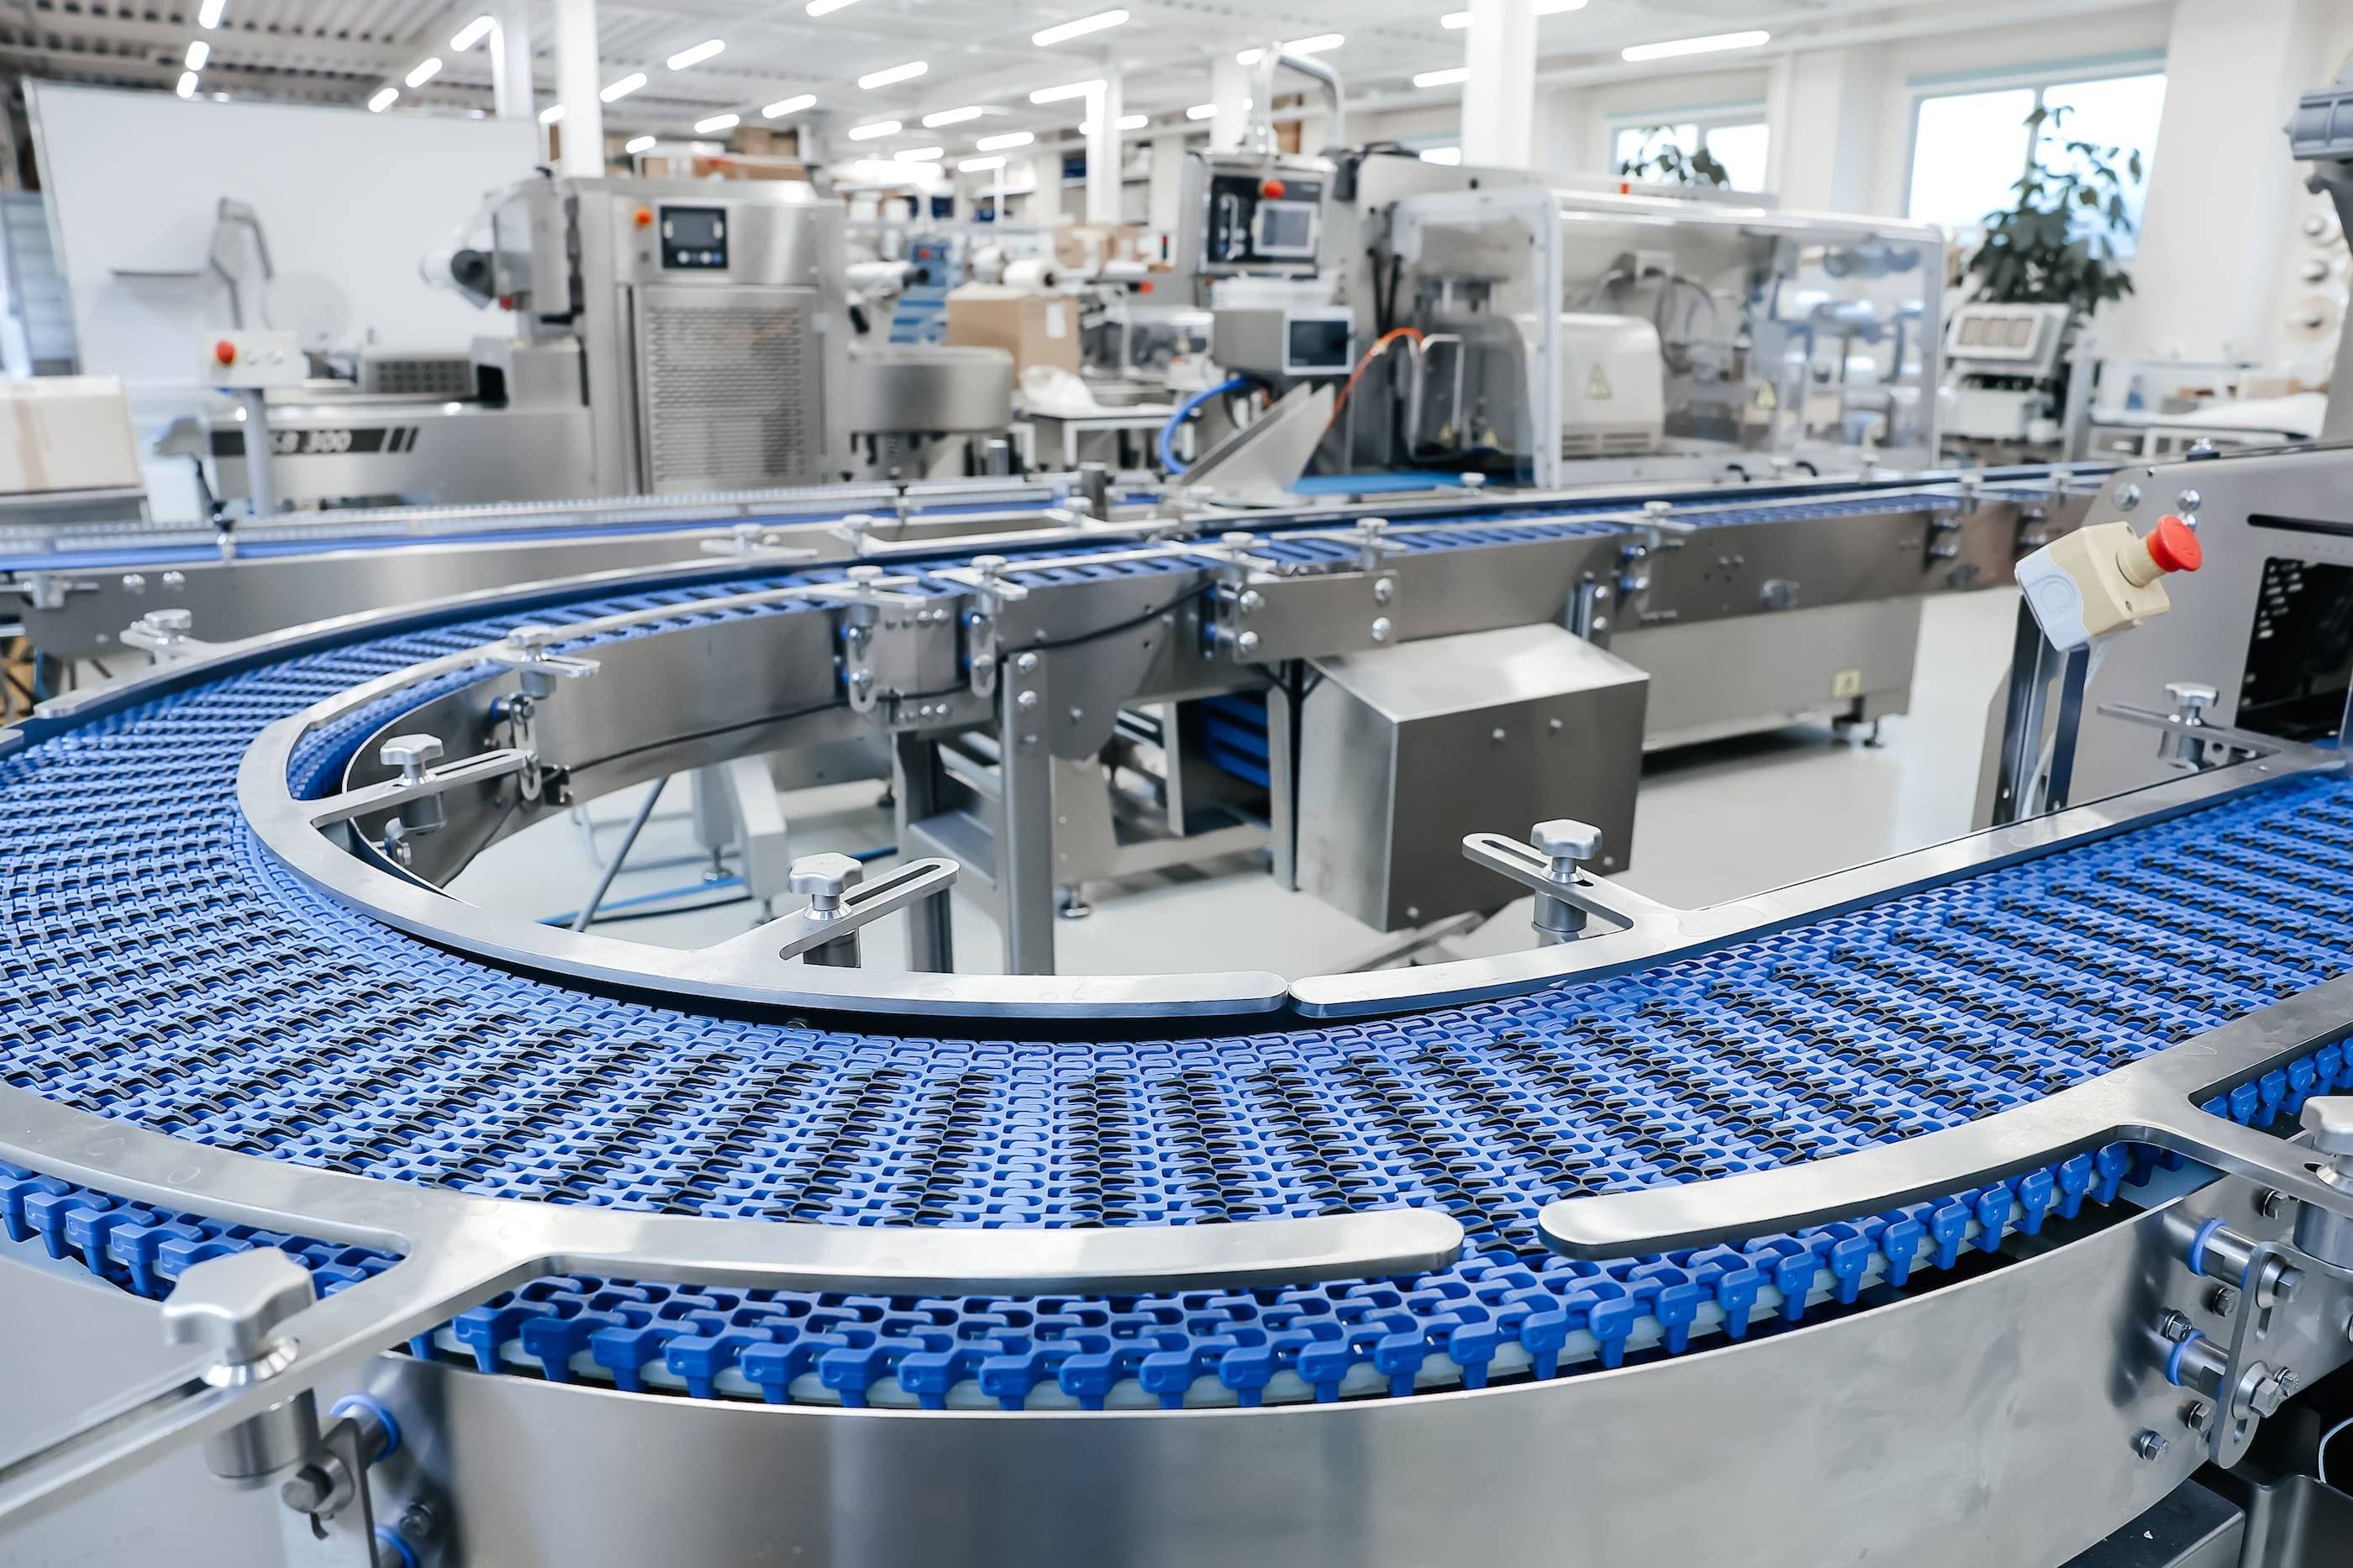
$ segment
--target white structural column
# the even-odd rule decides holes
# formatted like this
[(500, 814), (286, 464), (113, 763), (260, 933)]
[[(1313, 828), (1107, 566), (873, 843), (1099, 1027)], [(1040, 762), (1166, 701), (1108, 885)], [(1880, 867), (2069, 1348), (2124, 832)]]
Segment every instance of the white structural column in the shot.
[(602, 83), (597, 44), (595, 0), (555, 0), (555, 48), (557, 101), (563, 105), (560, 170), (567, 175), (601, 176), (605, 172), (604, 136), (600, 94)]
[(1049, 147), (1034, 153), (1029, 159), (1033, 185), (1025, 214), (1028, 222), (1041, 227), (1050, 227), (1059, 223), (1062, 215), (1062, 179), (1063, 155), (1059, 147)]
[(496, 118), (527, 120), (536, 117), (528, 0), (498, 0), (493, 10), (494, 24), (489, 42)]
[(1465, 60), (1470, 74), (1462, 86), (1462, 162), (1471, 164), (1527, 169), (1539, 163), (1535, 145), (1536, 37), (1534, 0), (1470, 0), (1471, 24), (1466, 30)]
[(1180, 226), (1183, 170), (1187, 151), (1185, 134), (1180, 131), (1166, 131), (1152, 139), (1146, 214), (1147, 226), (1154, 230), (1173, 232)]
[(2101, 353), (2112, 356), (2176, 356), (2195, 361), (2263, 359), (2278, 346), (2278, 280), (2284, 247), (2300, 213), (2295, 188), (2308, 170), (2292, 161), (2280, 132), (2302, 90), (2320, 84), (2347, 46), (2341, 0), (2274, 0), (2254, 6), (2239, 0), (2178, 0), (2166, 58), (2167, 90), (2137, 253), (2128, 265), (2136, 291), (2103, 316), (2097, 329)]
[(1858, 47), (1796, 51), (1771, 63), (1767, 99), (1767, 139), (1766, 187), (1792, 210), (1860, 213), (1868, 210), (1879, 143), (1877, 122), (1883, 109), (1885, 58), (1881, 47)]
[(1229, 53), (1220, 51), (1211, 68), (1210, 100), (1217, 110), (1210, 121), (1210, 148), (1224, 152), (1240, 147), (1246, 133), (1251, 89), (1251, 68), (1241, 64)]
[(1118, 122), (1124, 111), (1122, 76), (1116, 65), (1106, 60), (1102, 86), (1090, 92), (1085, 100), (1090, 125), (1086, 139), (1086, 218), (1090, 224), (1116, 224), (1121, 218), (1122, 135)]

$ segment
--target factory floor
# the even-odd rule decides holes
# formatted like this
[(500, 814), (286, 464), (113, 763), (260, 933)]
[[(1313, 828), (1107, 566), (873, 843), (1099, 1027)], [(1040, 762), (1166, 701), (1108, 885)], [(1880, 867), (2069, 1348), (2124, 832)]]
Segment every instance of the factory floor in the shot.
[[(1813, 729), (1788, 730), (1655, 755), (1647, 761), (1639, 801), (1632, 868), (1621, 880), (1650, 897), (1685, 907), (1715, 903), (1957, 837), (1969, 830), (1989, 701), (2006, 670), (2017, 608), (2014, 592), (2004, 589), (1927, 600), (1910, 713), (1886, 720), (1881, 747), (1865, 747)], [(1301, 975), (1350, 968), (1386, 939), (1312, 897), (1278, 889), (1259, 857), (1095, 890), (1092, 915), (1057, 923), (1059, 966), (1064, 973), (1251, 969)], [(695, 948), (733, 936), (754, 923), (756, 911), (733, 882), (705, 883), (707, 862), (695, 851), (683, 784), (668, 791), (603, 906), (622, 916), (692, 905), (691, 911), (597, 923), (601, 935)], [(597, 879), (582, 829), (568, 820), (538, 826), (480, 856), (451, 890), (483, 906), (540, 919), (579, 909)], [(797, 793), (785, 799), (796, 854), (889, 844), (893, 826), (871, 781)], [(998, 938), (987, 916), (956, 900), (955, 941), (960, 972), (998, 972)], [(1530, 946), (1525, 900), (1431, 957), (1463, 956)], [(596, 851), (608, 857), (641, 795), (634, 790), (594, 804)], [(886, 918), (865, 932), (867, 964), (889, 968), (903, 962), (902, 921)]]

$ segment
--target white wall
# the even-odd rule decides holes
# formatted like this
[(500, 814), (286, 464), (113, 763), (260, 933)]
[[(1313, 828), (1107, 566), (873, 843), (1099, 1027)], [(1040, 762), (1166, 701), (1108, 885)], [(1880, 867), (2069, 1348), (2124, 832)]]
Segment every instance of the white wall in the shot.
[[(533, 121), (444, 118), (412, 112), (182, 100), (168, 94), (109, 90), (28, 82), (45, 189), (73, 309), (84, 371), (121, 375), (135, 394), (195, 393), (205, 340), (231, 324), (227, 297), (218, 281), (122, 278), (117, 269), (183, 270), (203, 267), (219, 199), (228, 195), (257, 209), (278, 275), (315, 274), (340, 290), (351, 308), (347, 343), (373, 342), (395, 348), (462, 350), (475, 334), (504, 331), (505, 319), (425, 284), (417, 264), (470, 216), (485, 192), (529, 174), (538, 147)], [(248, 303), (248, 325), (265, 326)]]

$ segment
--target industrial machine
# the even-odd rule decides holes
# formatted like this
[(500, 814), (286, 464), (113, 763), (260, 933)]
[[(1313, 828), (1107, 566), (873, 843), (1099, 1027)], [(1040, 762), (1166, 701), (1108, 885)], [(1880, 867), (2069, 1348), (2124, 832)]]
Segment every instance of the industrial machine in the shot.
[[(894, 342), (890, 320), (854, 320), (840, 205), (786, 183), (586, 179), (538, 176), (491, 195), (475, 235), (428, 258), (427, 276), (480, 302), (512, 310), (514, 333), (476, 341), (467, 397), (438, 389), (375, 397), (305, 387), (269, 403), (278, 497), (298, 506), (455, 505), (694, 493), (880, 479), (962, 477), (986, 471), (980, 451), (1010, 423), (1011, 363), (1001, 357)], [(214, 428), (208, 447), (224, 497), (249, 496), (242, 424)]]
[(1956, 308), (1945, 323), (1946, 439), (1955, 449), (1987, 453), (1993, 461), (2013, 461), (2053, 455), (2063, 447), (2068, 384), (2084, 380), (2066, 374), (2073, 310), (2065, 304), (2000, 304), (1972, 300)]
[[(120, 1554), (195, 1563), (1142, 1561), (1366, 1565), (1556, 1558), (1712, 1563), (2055, 1564), (2169, 1505), (2211, 1464), (2259, 1486), (2353, 1350), (2352, 805), (2336, 751), (2235, 729), (2090, 717), (2204, 763), (2095, 806), (2076, 807), (1711, 910), (1671, 910), (1599, 875), (1616, 829), (1494, 817), (1439, 825), (1462, 876), (1535, 892), (1536, 944), (1494, 958), (1328, 975), (947, 972), (942, 901), (971, 879), (1050, 883), (1055, 763), (1095, 756), (1125, 701), (1149, 695), (1265, 690), (1306, 767), (1320, 731), (1403, 736), (1435, 724), (1436, 748), (1337, 743), (1350, 766), (1394, 769), (1401, 841), (1425, 820), (1484, 794), (1476, 744), (1539, 756), (1640, 696), (1639, 676), (1578, 638), (1580, 674), (1498, 642), (1447, 665), (1455, 639), (1591, 635), (1608, 574), (1683, 520), (1595, 509), (1471, 505), (1385, 520), (1269, 520), (1192, 533), (1167, 520), (1009, 550), (1003, 541), (917, 541), (855, 563), (753, 553), (511, 587), (210, 646), (150, 616), (145, 673), (53, 703), (0, 742), (0, 908), (16, 956), (0, 1113), (0, 1316), (29, 1344), (0, 1427), (0, 1555), (58, 1562), (102, 1538)], [(994, 839), (862, 877), (841, 857), (804, 855), (792, 869), (805, 905), (733, 941), (684, 953), (494, 915), (440, 889), (484, 844), (575, 803), (683, 770), (868, 732), (886, 735), (911, 824), (944, 819), (939, 745), (993, 761)], [(2253, 513), (2329, 523), (2296, 477), (2298, 458), (2226, 458)], [(1442, 676), (1493, 670), (1480, 713), (1450, 718), (1390, 653)], [(889, 917), (935, 968), (858, 968), (860, 931)], [(1548, 763), (1519, 816), (1611, 808)], [(1926, 568), (1926, 517), (1849, 557)], [(2153, 649), (2223, 577), (2183, 585), (2173, 615), (2124, 635)], [(1451, 756), (1453, 795), (1410, 775), (1408, 758)], [(2211, 1502), (2243, 1534), (2254, 1502)]]

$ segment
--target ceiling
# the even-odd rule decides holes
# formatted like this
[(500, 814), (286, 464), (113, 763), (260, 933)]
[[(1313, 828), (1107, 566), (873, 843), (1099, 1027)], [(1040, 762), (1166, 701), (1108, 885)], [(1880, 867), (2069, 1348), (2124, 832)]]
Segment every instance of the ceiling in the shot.
[[(953, 157), (976, 137), (1002, 130), (1074, 130), (1083, 103), (1029, 104), (1032, 89), (1102, 75), (1107, 58), (1121, 69), (1126, 110), (1181, 123), (1183, 109), (1208, 99), (1212, 60), (1275, 37), (1296, 39), (1336, 30), (1346, 41), (1327, 57), (1347, 80), (1351, 98), (1446, 103), (1460, 89), (1412, 89), (1412, 74), (1461, 63), (1464, 34), (1441, 27), (1440, 14), (1470, 0), (1278, 0), (1273, 8), (1227, 0), (1126, 0), (1129, 23), (1051, 48), (1034, 47), (1032, 31), (1102, 10), (1113, 0), (863, 0), (813, 18), (802, 0), (601, 0), (596, 16), (605, 80), (643, 71), (649, 85), (605, 108), (608, 130), (686, 134), (696, 121), (731, 111), (757, 125), (761, 106), (806, 92), (840, 123), (901, 119), (910, 132), (876, 148), (944, 142)], [(206, 33), (196, 22), (199, 0), (0, 0), (0, 70), (55, 79), (171, 89), (193, 38), (212, 44), (200, 90), (235, 97), (359, 104), (430, 56), (444, 59), (442, 72), (421, 89), (404, 89), (396, 106), (487, 110), (491, 100), (489, 47), (453, 52), (450, 38), (484, 8), (477, 0), (227, 0), (219, 26)], [(1546, 69), (1614, 63), (1624, 46), (1762, 26), (1784, 37), (1883, 16), (1964, 9), (1937, 0), (1594, 0), (1537, 22)], [(554, 0), (530, 0), (538, 101), (553, 102)], [(857, 88), (859, 76), (919, 59), (928, 68), (921, 78), (869, 91)], [(986, 118), (918, 134), (923, 113), (969, 105), (987, 106)], [(725, 41), (723, 53), (678, 71), (665, 58), (711, 37)]]

